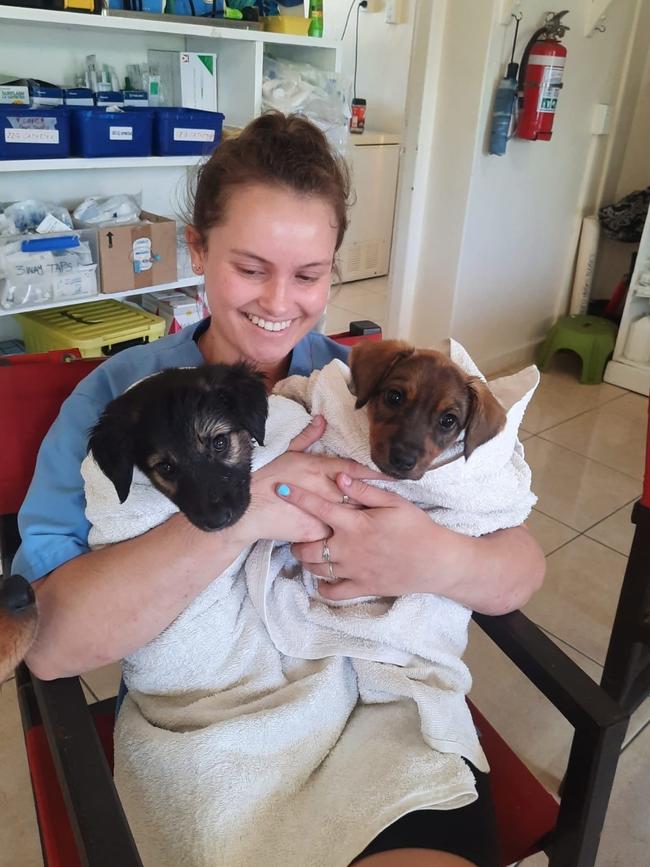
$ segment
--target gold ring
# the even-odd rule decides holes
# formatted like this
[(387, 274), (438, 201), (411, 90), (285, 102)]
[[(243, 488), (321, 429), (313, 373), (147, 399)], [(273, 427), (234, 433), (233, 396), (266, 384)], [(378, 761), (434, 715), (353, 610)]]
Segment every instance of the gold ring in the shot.
[(323, 562), (330, 563), (331, 557), (330, 551), (328, 545), (327, 540), (323, 540), (323, 545), (322, 554)]

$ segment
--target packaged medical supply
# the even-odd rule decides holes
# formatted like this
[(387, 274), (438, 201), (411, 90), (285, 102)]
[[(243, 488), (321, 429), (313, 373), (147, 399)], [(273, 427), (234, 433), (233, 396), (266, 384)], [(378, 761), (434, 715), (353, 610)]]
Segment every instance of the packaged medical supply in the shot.
[(142, 211), (139, 221), (125, 225), (111, 225), (100, 228), (98, 235), (102, 291), (106, 293), (145, 288), (176, 282), (177, 278), (176, 247), (176, 221)]
[(36, 232), (44, 233), (54, 231), (48, 226), (48, 222), (53, 220), (62, 225), (59, 230), (65, 231), (73, 228), (72, 218), (65, 207), (35, 199), (29, 199), (6, 205), (0, 214), (0, 235), (12, 235)]
[(160, 105), (170, 107), (184, 107), (217, 112), (217, 56), (212, 53), (182, 52), (150, 49), (148, 53), (149, 69), (160, 76)]
[(97, 294), (97, 250), (95, 233), (68, 232), (50, 235), (34, 236), (16, 236), (0, 239), (0, 306), (5, 309), (13, 309), (31, 305)]
[(89, 197), (76, 207), (72, 215), (75, 226), (79, 228), (87, 228), (105, 225), (114, 225), (135, 222), (139, 217), (141, 205), (135, 197), (127, 195), (116, 195), (109, 197)]

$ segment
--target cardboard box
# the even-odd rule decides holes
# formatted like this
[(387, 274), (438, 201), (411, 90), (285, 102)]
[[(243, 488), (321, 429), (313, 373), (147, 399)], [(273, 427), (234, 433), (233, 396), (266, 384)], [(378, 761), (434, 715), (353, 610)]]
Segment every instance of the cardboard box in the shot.
[(141, 296), (141, 302), (144, 309), (164, 319), (166, 324), (166, 333), (173, 334), (190, 325), (198, 323), (204, 316), (202, 303), (179, 290), (168, 290), (160, 292), (149, 293)]
[(101, 291), (105, 293), (120, 292), (173, 282), (177, 281), (176, 248), (176, 221), (142, 211), (141, 218), (142, 222), (102, 227), (98, 229), (100, 261)]
[(167, 107), (179, 107), (192, 108), (210, 111), (217, 111), (217, 82), (216, 55), (212, 53), (182, 52), (157, 50), (148, 50), (148, 64), (160, 77), (160, 104)]

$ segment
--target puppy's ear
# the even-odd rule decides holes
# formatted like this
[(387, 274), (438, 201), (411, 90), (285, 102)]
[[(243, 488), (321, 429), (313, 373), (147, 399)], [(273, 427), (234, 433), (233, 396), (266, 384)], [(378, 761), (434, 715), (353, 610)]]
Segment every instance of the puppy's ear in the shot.
[(365, 405), (382, 380), (399, 361), (412, 355), (415, 351), (413, 347), (404, 341), (392, 340), (384, 341), (364, 341), (358, 344), (352, 349), (349, 362), (351, 373), (351, 390), (357, 397), (355, 408), (359, 409)]
[(268, 412), (268, 401), (264, 375), (245, 364), (235, 366), (223, 384), (230, 389), (230, 398), (236, 419), (249, 433), (259, 445), (264, 445), (265, 429)]
[(96, 462), (106, 477), (113, 483), (120, 502), (124, 503), (129, 494), (133, 476), (134, 456), (133, 426), (135, 421), (133, 412), (126, 412), (121, 399), (117, 398), (108, 405), (91, 431), (88, 443), (88, 452), (91, 452)]
[(469, 379), (468, 386), (471, 403), (470, 413), (465, 431), (464, 444), (464, 456), (467, 460), (475, 449), (495, 436), (501, 431), (506, 422), (506, 414), (503, 408), (486, 384), (481, 379)]

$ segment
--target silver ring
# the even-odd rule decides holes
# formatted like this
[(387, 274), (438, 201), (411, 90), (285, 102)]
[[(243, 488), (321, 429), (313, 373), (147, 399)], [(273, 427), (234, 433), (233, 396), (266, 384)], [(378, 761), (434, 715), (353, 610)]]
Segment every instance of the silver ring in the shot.
[(342, 504), (346, 505), (350, 503), (350, 498), (348, 495), (344, 494), (342, 497)]
[(334, 572), (332, 564), (328, 559), (327, 563), (330, 580), (337, 583), (338, 579)]
[(327, 540), (324, 540), (323, 543), (322, 555), (323, 561), (329, 564), (331, 559), (331, 554), (328, 545)]

